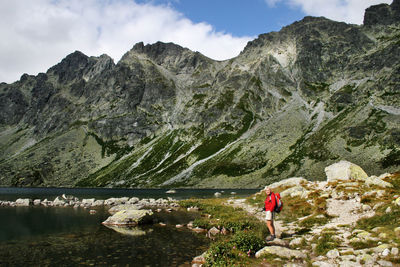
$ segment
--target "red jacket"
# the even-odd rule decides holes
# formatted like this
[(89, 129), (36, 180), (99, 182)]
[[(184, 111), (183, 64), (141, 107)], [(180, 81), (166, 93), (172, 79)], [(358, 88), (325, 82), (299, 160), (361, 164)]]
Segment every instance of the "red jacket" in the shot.
[(265, 202), (265, 210), (268, 211), (274, 211), (275, 206), (276, 204), (276, 200), (275, 195), (272, 191), (270, 195), (266, 197)]

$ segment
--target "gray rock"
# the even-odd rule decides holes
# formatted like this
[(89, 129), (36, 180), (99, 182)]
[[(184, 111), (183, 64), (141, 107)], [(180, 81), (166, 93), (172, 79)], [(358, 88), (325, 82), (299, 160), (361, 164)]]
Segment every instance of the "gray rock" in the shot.
[(30, 206), (32, 203), (32, 199), (22, 199), (20, 198), (16, 200), (15, 203), (16, 206)]
[(33, 202), (34, 205), (37, 206), (41, 204), (41, 200), (39, 199), (35, 199)]
[(121, 210), (116, 213), (108, 218), (107, 220), (103, 222), (103, 224), (108, 225), (126, 225), (124, 226), (132, 225), (136, 225), (144, 223), (150, 221), (151, 217), (151, 215), (154, 213), (150, 210)]
[(258, 258), (264, 255), (266, 255), (270, 254), (275, 255), (279, 257), (288, 258), (304, 259), (308, 256), (306, 254), (300, 251), (296, 250), (292, 250), (284, 247), (278, 246), (268, 246), (256, 252), (255, 256)]
[(310, 192), (303, 187), (301, 186), (296, 186), (285, 190), (282, 192), (280, 194), (282, 198), (289, 197), (289, 196), (292, 197), (300, 196), (302, 198), (307, 198)]
[(332, 182), (340, 180), (365, 180), (368, 176), (363, 169), (357, 165), (347, 161), (341, 161), (339, 162), (331, 165), (325, 168), (325, 172), (327, 177), (327, 182)]
[(390, 254), (395, 255), (393, 256), (397, 256), (399, 253), (399, 249), (396, 247), (392, 247)]
[(103, 206), (105, 201), (103, 200), (96, 200), (90, 205), (93, 206)]
[(333, 264), (323, 261), (314, 261), (316, 262), (312, 262), (312, 266), (323, 267), (334, 267), (338, 265)]
[(339, 257), (340, 255), (339, 251), (336, 249), (332, 250), (331, 250), (327, 252), (326, 256), (331, 259), (335, 259)]
[(376, 262), (381, 266), (386, 267), (390, 267), (394, 265), (391, 263), (391, 262), (383, 260), (380, 260)]
[(128, 204), (134, 204), (138, 202), (139, 202), (139, 198), (135, 197), (133, 197), (128, 200)]
[(293, 177), (291, 178), (285, 179), (281, 181), (273, 183), (265, 187), (264, 190), (268, 187), (269, 187), (272, 189), (274, 189), (280, 187), (284, 188), (289, 187), (297, 186), (303, 183), (307, 185), (308, 181), (302, 177)]
[[(66, 202), (63, 198), (59, 197), (56, 197), (53, 202), (52, 204), (55, 206), (64, 206), (64, 205)], [(50, 203), (46, 203), (49, 205), (50, 205)]]
[(95, 199), (93, 198), (89, 199), (82, 199), (82, 202), (80, 202), (84, 205), (92, 206), (95, 202)]
[(218, 192), (215, 192), (214, 195), (216, 197), (220, 197), (222, 194)]
[(294, 247), (298, 246), (303, 242), (303, 238), (299, 237), (296, 238), (290, 241), (289, 245), (290, 247)]
[(108, 210), (110, 214), (114, 214), (120, 211), (125, 210), (139, 210), (143, 208), (144, 207), (143, 205), (133, 204), (121, 204), (112, 207)]

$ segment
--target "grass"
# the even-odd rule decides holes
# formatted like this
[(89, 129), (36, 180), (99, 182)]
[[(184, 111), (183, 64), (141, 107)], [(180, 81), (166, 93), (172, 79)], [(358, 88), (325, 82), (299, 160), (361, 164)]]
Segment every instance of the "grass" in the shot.
[(215, 227), (220, 229), (224, 228), (229, 230), (231, 234), (225, 235), (218, 235), (206, 253), (206, 266), (250, 266), (258, 262), (262, 261), (262, 259), (255, 259), (253, 256), (257, 251), (265, 246), (264, 238), (269, 233), (265, 223), (260, 221), (254, 217), (249, 215), (242, 209), (229, 206), (225, 204), (228, 199), (190, 199), (180, 201), (180, 205), (185, 208), (194, 206), (198, 207), (201, 214), (211, 216), (202, 217), (195, 220), (193, 224), (199, 227), (208, 229)]

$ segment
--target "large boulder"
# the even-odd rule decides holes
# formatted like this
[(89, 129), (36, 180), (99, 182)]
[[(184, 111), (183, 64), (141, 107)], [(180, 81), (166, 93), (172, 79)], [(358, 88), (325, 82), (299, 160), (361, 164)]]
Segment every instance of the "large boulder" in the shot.
[(140, 236), (144, 235), (148, 232), (151, 232), (152, 230), (152, 229), (145, 231), (136, 227), (124, 227), (112, 225), (107, 225), (105, 226), (119, 233), (124, 235), (135, 236)]
[(103, 224), (108, 225), (117, 225), (126, 226), (130, 225), (132, 226), (145, 223), (146, 222), (151, 220), (151, 215), (154, 213), (150, 210), (121, 210), (116, 213), (108, 218), (107, 220), (103, 222)]
[(300, 251), (296, 250), (292, 250), (285, 247), (277, 246), (268, 246), (256, 252), (255, 256), (257, 258), (270, 254), (275, 255), (279, 257), (291, 259), (289, 258), (304, 259), (308, 256), (306, 254)]
[(327, 177), (327, 182), (332, 182), (340, 180), (365, 180), (368, 176), (363, 169), (359, 166), (350, 162), (346, 161), (341, 161), (337, 163), (335, 163), (325, 168), (325, 172)]

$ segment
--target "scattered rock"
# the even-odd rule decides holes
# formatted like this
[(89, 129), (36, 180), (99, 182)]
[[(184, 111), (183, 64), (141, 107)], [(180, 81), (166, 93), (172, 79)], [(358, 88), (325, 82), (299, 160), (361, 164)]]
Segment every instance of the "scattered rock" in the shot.
[(397, 256), (399, 253), (399, 249), (396, 247), (394, 247), (392, 248), (390, 253), (395, 256)]
[(35, 199), (33, 202), (34, 205), (37, 206), (41, 204), (41, 200), (39, 199)]
[(196, 212), (200, 209), (197, 207), (189, 207), (188, 206), (187, 211), (192, 211)]
[(316, 261), (312, 263), (312, 266), (323, 267), (334, 267), (337, 265), (333, 264), (323, 261)]
[(299, 237), (296, 238), (290, 241), (289, 246), (292, 247), (298, 246), (303, 242), (303, 238)]
[(206, 263), (205, 256), (207, 254), (203, 253), (202, 255), (194, 257), (192, 261), (192, 264), (204, 264)]
[(95, 210), (90, 210), (89, 213), (92, 214), (96, 214), (98, 212)]
[(83, 205), (92, 206), (92, 205), (95, 201), (95, 199), (93, 198), (89, 199), (82, 199), (82, 203)]
[(381, 255), (384, 257), (388, 256), (390, 254), (390, 250), (387, 248), (385, 248)]
[(387, 210), (386, 208), (385, 213), (391, 213), (392, 211), (391, 207), (387, 207)]
[(181, 224), (177, 224), (176, 227), (177, 228), (183, 228), (185, 226)]
[(175, 194), (176, 192), (177, 191), (172, 189), (165, 192), (168, 194)]

